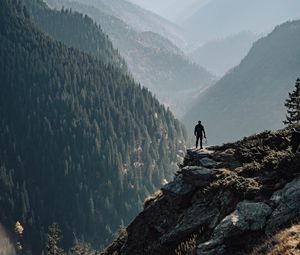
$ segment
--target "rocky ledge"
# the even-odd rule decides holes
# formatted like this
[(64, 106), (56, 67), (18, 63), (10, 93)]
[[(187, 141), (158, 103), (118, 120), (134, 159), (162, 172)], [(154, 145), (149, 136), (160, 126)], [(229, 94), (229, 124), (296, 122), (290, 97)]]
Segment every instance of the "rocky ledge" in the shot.
[[(300, 156), (291, 152), (289, 137), (291, 133), (290, 128), (274, 132), (267, 131), (261, 134), (250, 137), (238, 142), (217, 147), (212, 147), (205, 150), (189, 149), (180, 168), (176, 174), (174, 180), (162, 187), (160, 192), (149, 198), (145, 203), (145, 209), (135, 219), (102, 254), (123, 255), (148, 254), (159, 255), (178, 254), (218, 255), (229, 254), (268, 254), (275, 242), (270, 242), (260, 253), (258, 247), (269, 240), (280, 232), (295, 225), (300, 215)], [(294, 247), (299, 253), (285, 253), (288, 254), (300, 254), (300, 244)], [(296, 242), (300, 243), (299, 232)], [(280, 255), (282, 253), (271, 253)]]

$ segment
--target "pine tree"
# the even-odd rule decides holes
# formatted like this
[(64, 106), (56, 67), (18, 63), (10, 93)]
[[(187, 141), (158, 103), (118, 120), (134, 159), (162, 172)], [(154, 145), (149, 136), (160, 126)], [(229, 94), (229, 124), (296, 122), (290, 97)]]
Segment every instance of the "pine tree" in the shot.
[(289, 93), (289, 98), (287, 99), (286, 100), (285, 106), (287, 107), (287, 111), (286, 120), (282, 122), (287, 125), (295, 124), (299, 124), (300, 122), (300, 79), (299, 77), (296, 81), (295, 86), (295, 90), (291, 93)]
[(59, 245), (62, 239), (62, 234), (59, 226), (57, 223), (53, 223), (49, 228), (49, 231), (47, 241), (47, 255), (63, 255), (65, 254), (62, 248), (59, 247)]

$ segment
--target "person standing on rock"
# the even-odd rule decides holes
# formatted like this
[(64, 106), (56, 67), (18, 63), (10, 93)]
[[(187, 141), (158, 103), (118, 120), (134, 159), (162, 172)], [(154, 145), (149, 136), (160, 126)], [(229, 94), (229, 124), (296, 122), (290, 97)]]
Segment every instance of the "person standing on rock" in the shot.
[(194, 132), (195, 137), (196, 135), (196, 149), (198, 146), (199, 138), (200, 140), (200, 149), (203, 149), (202, 145), (203, 135), (206, 140), (206, 136), (204, 127), (201, 123), (201, 121), (198, 121), (198, 123), (195, 127)]

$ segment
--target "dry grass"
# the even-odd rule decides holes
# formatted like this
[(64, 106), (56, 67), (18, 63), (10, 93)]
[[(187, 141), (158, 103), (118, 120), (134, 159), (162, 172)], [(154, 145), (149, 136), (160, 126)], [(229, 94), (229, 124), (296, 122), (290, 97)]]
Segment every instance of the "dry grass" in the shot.
[(254, 249), (250, 255), (300, 255), (300, 224), (291, 227), (280, 232), (265, 243), (261, 246)]
[(176, 249), (175, 251), (175, 255), (196, 255), (197, 243), (197, 238), (198, 238), (197, 234), (193, 234), (189, 239), (185, 241), (180, 243)]
[(163, 191), (159, 190), (157, 191), (152, 195), (148, 197), (144, 200), (144, 209), (145, 209), (153, 203), (162, 196), (162, 192)]

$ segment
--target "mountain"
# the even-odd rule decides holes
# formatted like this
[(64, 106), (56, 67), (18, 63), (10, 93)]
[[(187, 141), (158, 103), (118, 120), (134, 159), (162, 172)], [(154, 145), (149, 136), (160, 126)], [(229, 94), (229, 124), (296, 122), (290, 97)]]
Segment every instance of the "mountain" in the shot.
[(208, 133), (209, 142), (213, 144), (234, 140), (253, 133), (259, 132), (267, 128), (280, 128), (285, 117), (286, 110), (284, 106), (285, 100), (294, 87), (295, 81), (300, 74), (300, 21), (294, 21), (285, 23), (275, 28), (274, 31), (267, 36), (255, 42), (247, 56), (241, 61), (240, 65), (234, 68), (212, 87), (205, 91), (198, 99), (188, 113), (184, 118), (184, 123), (190, 123), (189, 130), (193, 130), (192, 123), (199, 119), (203, 121)]
[(100, 25), (104, 32), (108, 34), (114, 45), (125, 59), (131, 72), (136, 80), (149, 89), (154, 92), (158, 99), (172, 110), (178, 117), (182, 116), (189, 106), (190, 97), (197, 95), (205, 88), (211, 85), (216, 78), (203, 68), (193, 63), (173, 44), (167, 39), (153, 32), (140, 32), (133, 30), (130, 26), (114, 16), (109, 15), (96, 7), (82, 4), (65, 0), (46, 0), (49, 5), (58, 9), (65, 7), (89, 15), (96, 23)]
[(237, 142), (211, 148), (205, 151), (188, 150), (184, 162), (172, 181), (164, 186), (152, 196), (145, 201), (144, 209), (119, 236), (102, 254), (107, 255), (117, 254), (122, 255), (166, 255), (190, 254), (205, 255), (271, 255), (298, 254), (300, 237), (298, 217), (300, 212), (300, 179), (299, 175), (300, 163), (299, 153), (292, 153), (289, 139), (291, 135), (291, 129), (275, 131), (266, 131), (258, 135), (249, 137)]
[[(97, 41), (98, 56), (92, 56), (73, 47), (68, 47), (64, 44), (41, 32), (28, 10), (15, 0), (2, 0), (0, 4), (0, 78), (1, 82), (0, 105), (0, 145), (0, 215), (1, 223), (16, 244), (17, 239), (14, 229), (16, 221), (20, 222), (24, 229), (18, 244), (23, 246), (22, 254), (42, 254), (45, 249), (46, 233), (49, 225), (56, 221), (60, 226), (64, 234), (64, 247), (69, 248), (75, 240), (83, 240), (98, 248), (108, 242), (120, 225), (127, 224), (138, 212), (145, 196), (153, 192), (166, 180), (170, 178), (177, 167), (176, 163), (184, 144), (185, 136), (181, 124), (152, 95), (148, 90), (139, 86), (114, 59), (120, 59), (106, 35), (86, 16), (67, 11), (57, 12), (44, 11), (50, 24), (49, 30), (65, 39), (77, 28), (87, 28), (82, 33), (83, 38), (72, 37), (72, 43), (88, 48), (85, 36), (90, 35), (91, 49)], [(60, 34), (61, 27), (70, 29), (64, 36)]]
[(96, 25), (93, 20), (79, 13), (73, 12), (69, 10), (65, 10), (60, 12), (50, 10), (46, 4), (41, 0), (22, 0), (22, 2), (26, 7), (34, 21), (39, 27), (40, 29), (55, 39), (62, 42), (70, 47), (77, 48), (100, 59), (107, 64), (117, 65), (126, 72), (128, 71), (127, 65), (117, 50), (113, 48), (111, 40), (105, 35), (100, 26)]
[(258, 35), (256, 35), (250, 32), (241, 32), (239, 33), (219, 40), (208, 42), (194, 50), (188, 54), (192, 60), (199, 65), (205, 67), (206, 69), (220, 77), (224, 75), (228, 71), (232, 68), (239, 64), (241, 60), (245, 57), (254, 42), (258, 39)]
[(145, 32), (150, 31), (158, 34), (168, 39), (178, 46), (183, 46), (186, 44), (182, 29), (178, 26), (165, 19), (158, 15), (146, 10), (142, 8), (137, 5), (125, 0), (116, 0), (112, 1), (108, 0), (79, 0), (73, 1), (70, 2), (78, 2), (82, 4), (95, 7), (108, 15), (116, 17), (121, 20), (127, 24), (132, 28), (137, 31), (141, 32)]
[(201, 8), (210, 2), (212, 0), (195, 0), (191, 1), (187, 4), (186, 4), (185, 8), (181, 8), (181, 9), (177, 11), (175, 18), (174, 16), (174, 21), (175, 23), (180, 25), (186, 20), (192, 16)]
[(163, 17), (176, 23), (181, 23), (178, 21), (184, 20), (200, 8), (200, 6), (204, 5), (205, 4), (211, 0), (188, 0), (184, 1), (176, 0), (167, 0), (163, 1), (159, 0), (154, 0), (150, 1), (146, 0), (129, 0), (132, 2), (159, 15)]
[(268, 31), (278, 24), (285, 22), (293, 18), (300, 18), (300, 2), (296, 0), (289, 0), (285, 1), (277, 0), (267, 0), (263, 1), (257, 0), (250, 1), (244, 0), (211, 0), (209, 3), (202, 7), (186, 20), (182, 24), (183, 28), (187, 31), (191, 38), (201, 43), (203, 43), (221, 38), (244, 31), (250, 31), (257, 34)]

